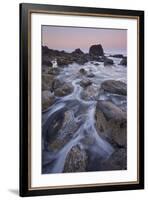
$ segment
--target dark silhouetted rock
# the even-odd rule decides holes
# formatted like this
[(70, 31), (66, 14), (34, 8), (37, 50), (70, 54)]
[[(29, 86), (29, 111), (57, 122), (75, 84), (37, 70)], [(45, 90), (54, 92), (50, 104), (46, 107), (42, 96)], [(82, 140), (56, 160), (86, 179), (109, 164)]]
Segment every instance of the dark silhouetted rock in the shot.
[(79, 49), (74, 49), (76, 50), (72, 52), (72, 54), (83, 55), (84, 55), (84, 54), (82, 50), (78, 48)]
[(91, 56), (104, 56), (104, 52), (101, 44), (97, 44), (99, 45), (92, 45), (89, 50), (90, 57)]

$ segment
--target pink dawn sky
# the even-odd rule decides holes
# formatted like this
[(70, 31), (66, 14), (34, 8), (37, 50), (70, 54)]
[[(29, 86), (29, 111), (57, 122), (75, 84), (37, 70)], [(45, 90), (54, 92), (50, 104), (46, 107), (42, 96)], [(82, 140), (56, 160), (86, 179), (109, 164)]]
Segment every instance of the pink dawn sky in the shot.
[(120, 51), (126, 53), (127, 53), (127, 30), (115, 29), (92, 28), (87, 28), (69, 27), (49, 26), (42, 26), (42, 45), (45, 45), (52, 49), (63, 50), (68, 51), (72, 51), (77, 48), (79, 48), (84, 51), (87, 52), (89, 51), (89, 47), (92, 45), (97, 44), (102, 44), (104, 51)]

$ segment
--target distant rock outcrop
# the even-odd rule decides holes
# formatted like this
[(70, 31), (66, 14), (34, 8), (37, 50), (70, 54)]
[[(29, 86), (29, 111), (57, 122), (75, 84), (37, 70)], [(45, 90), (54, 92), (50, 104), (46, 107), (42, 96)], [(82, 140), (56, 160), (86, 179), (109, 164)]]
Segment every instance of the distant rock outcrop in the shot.
[(111, 65), (115, 64), (114, 63), (112, 59), (106, 58), (105, 58), (104, 62), (104, 66)]
[(128, 66), (127, 65), (127, 58), (125, 57), (120, 61), (120, 65)]
[(91, 56), (104, 56), (104, 51), (101, 44), (97, 44), (99, 45), (92, 45), (89, 50), (90, 57)]
[(84, 54), (82, 50), (79, 48), (75, 49), (72, 53), (72, 54), (76, 54), (83, 55)]

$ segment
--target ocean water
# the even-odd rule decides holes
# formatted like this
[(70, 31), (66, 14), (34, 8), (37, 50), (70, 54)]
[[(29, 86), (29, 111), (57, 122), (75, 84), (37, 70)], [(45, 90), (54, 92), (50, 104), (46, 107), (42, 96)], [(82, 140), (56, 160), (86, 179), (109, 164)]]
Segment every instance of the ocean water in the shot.
[[(110, 58), (114, 60), (114, 64), (110, 66), (106, 66), (101, 62), (89, 62), (83, 65), (79, 65), (75, 63), (71, 64), (67, 67), (63, 68), (57, 78), (62, 80), (73, 85), (74, 89), (72, 93), (66, 96), (62, 97), (58, 97), (55, 103), (44, 113), (44, 121), (42, 125), (42, 173), (63, 173), (66, 158), (71, 149), (77, 145), (83, 150), (87, 151), (90, 154), (95, 165), (96, 158), (106, 160), (114, 151), (114, 147), (106, 141), (100, 137), (95, 127), (95, 112), (97, 100), (95, 99), (106, 100), (112, 98), (117, 105), (126, 110), (126, 99), (121, 99), (118, 95), (112, 96), (114, 95), (107, 94), (99, 96), (99, 89), (102, 82), (106, 80), (119, 80), (126, 83), (127, 81), (127, 68), (119, 64), (121, 60), (120, 58)], [(79, 71), (83, 67), (88, 73), (90, 72), (96, 75), (92, 78), (88, 78), (93, 82), (92, 87), (98, 91), (95, 95), (87, 99), (82, 98), (82, 93), (84, 92), (84, 88), (80, 86), (80, 81), (84, 78)], [(51, 126), (53, 123), (54, 119), (59, 119), (63, 112), (68, 112), (68, 120), (63, 128), (57, 131), (57, 137), (51, 137)], [(58, 142), (67, 140), (64, 146), (59, 147), (55, 150), (51, 149), (49, 143), (54, 142), (50, 140), (60, 141)], [(93, 141), (93, 145), (87, 144), (83, 141), (87, 139), (89, 141)], [(71, 127), (77, 127), (71, 134)], [(95, 170), (95, 167), (92, 167), (91, 171)]]

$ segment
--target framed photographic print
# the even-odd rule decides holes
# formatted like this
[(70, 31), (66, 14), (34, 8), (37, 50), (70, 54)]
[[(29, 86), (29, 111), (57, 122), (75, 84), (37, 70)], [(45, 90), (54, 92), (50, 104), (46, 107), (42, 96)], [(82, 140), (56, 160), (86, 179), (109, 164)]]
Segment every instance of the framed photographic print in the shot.
[(77, 7), (50, 5), (26, 4), (20, 4), (20, 196), (49, 195), (75, 193), (140, 189), (144, 189), (144, 11), (124, 10), (99, 8)]

